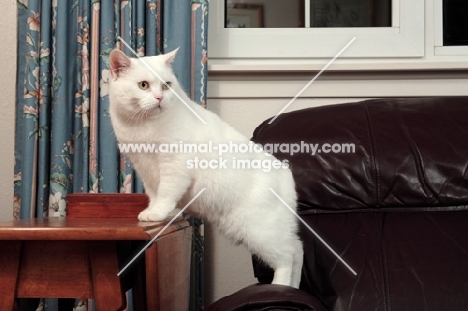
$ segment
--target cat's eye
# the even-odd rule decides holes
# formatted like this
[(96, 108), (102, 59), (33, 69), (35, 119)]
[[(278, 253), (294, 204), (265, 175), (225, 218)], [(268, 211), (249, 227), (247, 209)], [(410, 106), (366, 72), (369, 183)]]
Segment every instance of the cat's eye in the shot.
[(162, 84), (162, 89), (164, 90), (168, 90), (171, 85), (171, 82), (167, 82), (164, 84)]
[(149, 87), (149, 83), (146, 81), (142, 81), (138, 83), (139, 88), (143, 90), (147, 90)]

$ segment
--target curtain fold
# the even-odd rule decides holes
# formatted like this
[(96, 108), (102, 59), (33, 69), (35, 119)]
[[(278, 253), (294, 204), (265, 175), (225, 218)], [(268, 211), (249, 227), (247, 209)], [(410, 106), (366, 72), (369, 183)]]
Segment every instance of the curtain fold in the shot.
[[(184, 89), (195, 102), (205, 106), (207, 75), (207, 44), (208, 2), (181, 0), (176, 1), (150, 0), (77, 0), (69, 1), (47, 0), (18, 0), (18, 63), (15, 141), (14, 196), (13, 214), (15, 218), (49, 217), (66, 217), (65, 197), (68, 193), (85, 192), (97, 193), (142, 192), (143, 186), (126, 155), (119, 154), (108, 111), (109, 55), (114, 47), (121, 48), (129, 57), (134, 55), (116, 39), (120, 36), (141, 56), (163, 54), (180, 46), (174, 70)], [(193, 246), (191, 310), (203, 310), (203, 223), (193, 218), (194, 231)], [(57, 310), (56, 303), (47, 300), (45, 310)]]

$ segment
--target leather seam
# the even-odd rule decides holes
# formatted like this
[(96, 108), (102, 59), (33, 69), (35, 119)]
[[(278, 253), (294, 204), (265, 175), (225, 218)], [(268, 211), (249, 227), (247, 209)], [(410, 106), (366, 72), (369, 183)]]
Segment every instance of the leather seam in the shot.
[(379, 164), (378, 160), (376, 147), (374, 134), (372, 124), (369, 113), (368, 108), (366, 103), (363, 103), (364, 107), (365, 113), (368, 132), (370, 144), (370, 148), (372, 159), (372, 163), (371, 168), (373, 169), (374, 189), (374, 200), (376, 207), (380, 207), (380, 181)]

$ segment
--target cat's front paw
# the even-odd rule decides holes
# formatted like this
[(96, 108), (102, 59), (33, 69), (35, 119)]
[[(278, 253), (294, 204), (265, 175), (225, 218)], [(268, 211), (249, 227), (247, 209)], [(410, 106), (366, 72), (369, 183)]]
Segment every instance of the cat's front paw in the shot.
[(147, 222), (152, 221), (161, 221), (165, 220), (168, 216), (168, 213), (161, 213), (160, 211), (153, 209), (149, 209), (147, 208), (138, 215), (138, 217), (139, 221), (143, 221)]

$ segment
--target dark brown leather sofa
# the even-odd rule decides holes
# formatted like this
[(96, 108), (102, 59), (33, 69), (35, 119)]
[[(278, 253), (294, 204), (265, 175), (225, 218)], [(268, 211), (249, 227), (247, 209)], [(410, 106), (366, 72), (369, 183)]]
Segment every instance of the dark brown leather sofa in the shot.
[[(320, 152), (315, 155), (300, 153), (292, 155), (279, 152), (274, 154), (280, 159), (288, 159), (294, 175), (298, 194), (300, 216), (357, 272), (355, 276), (301, 224), (301, 236), (304, 242), (304, 264), (300, 290), (278, 285), (256, 284), (222, 299), (209, 307), (209, 311), (255, 310), (308, 310), (359, 311), (376, 310), (395, 311), (406, 310), (461, 311), (468, 309), (468, 98), (445, 97), (441, 98), (403, 98), (370, 100), (361, 102), (311, 108), (280, 115), (270, 126), (266, 120), (255, 130), (253, 141), (263, 144), (272, 143), (293, 143), (336, 144), (355, 144), (355, 153)], [(261, 284), (272, 280), (272, 271), (254, 260), (255, 273)]]

